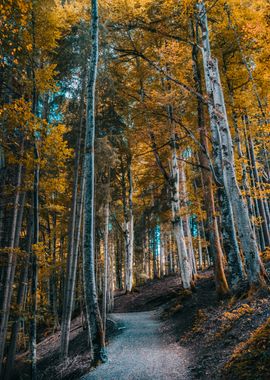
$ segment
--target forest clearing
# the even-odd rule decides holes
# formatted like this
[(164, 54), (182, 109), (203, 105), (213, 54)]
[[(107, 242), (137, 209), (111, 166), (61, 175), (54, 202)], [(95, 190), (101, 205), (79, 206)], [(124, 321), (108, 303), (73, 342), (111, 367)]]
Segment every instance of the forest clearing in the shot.
[(81, 379), (88, 380), (217, 379), (269, 380), (270, 376), (270, 143), (269, 83), (270, 3), (263, 0), (0, 0), (0, 380)]

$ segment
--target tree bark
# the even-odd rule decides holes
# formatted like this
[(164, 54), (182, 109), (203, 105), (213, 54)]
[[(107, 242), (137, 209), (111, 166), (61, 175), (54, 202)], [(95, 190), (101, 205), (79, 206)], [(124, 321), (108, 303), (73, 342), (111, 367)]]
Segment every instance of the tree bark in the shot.
[[(10, 243), (10, 251), (8, 255), (8, 259), (4, 290), (3, 300), (2, 305), (2, 316), (0, 328), (0, 377), (1, 377), (5, 346), (7, 334), (8, 323), (10, 311), (10, 307), (11, 299), (13, 291), (13, 285), (15, 273), (16, 261), (16, 253), (13, 251), (16, 247), (16, 232), (18, 224), (18, 215), (20, 195), (22, 180), (22, 163), (19, 163), (14, 201), (14, 208), (13, 212), (11, 232)], [(24, 148), (24, 142), (23, 140), (21, 147), (20, 153), (23, 154)]]
[(36, 140), (35, 143), (34, 149), (35, 165), (34, 179), (33, 194), (33, 245), (31, 255), (31, 274), (32, 278), (31, 285), (31, 305), (30, 328), (30, 351), (31, 373), (31, 380), (37, 380), (37, 355), (36, 351), (37, 329), (37, 296), (38, 274), (38, 269), (37, 256), (36, 252), (39, 241), (39, 154)]
[[(249, 282), (251, 286), (257, 286), (265, 283), (263, 276), (261, 274), (263, 267), (259, 254), (255, 235), (250, 222), (246, 203), (245, 203), (237, 182), (234, 163), (234, 154), (230, 130), (227, 118), (226, 108), (219, 73), (217, 60), (211, 57), (208, 33), (206, 10), (203, 2), (198, 4), (200, 20), (203, 38), (204, 65), (206, 72), (206, 82), (210, 82), (211, 89), (209, 103), (209, 112), (211, 123), (213, 139), (218, 143), (215, 149), (217, 150), (220, 157), (219, 167), (222, 168), (223, 182), (226, 196), (233, 209), (238, 231), (239, 237), (245, 258), (246, 268)], [(240, 264), (239, 258), (235, 261)]]
[(84, 73), (82, 79), (82, 86), (80, 104), (80, 121), (79, 134), (77, 140), (74, 165), (74, 177), (72, 199), (71, 222), (69, 246), (67, 261), (66, 278), (65, 282), (64, 299), (61, 328), (61, 357), (65, 360), (68, 356), (69, 341), (72, 312), (72, 308), (74, 297), (74, 292), (76, 280), (79, 245), (79, 241), (81, 232), (82, 210), (85, 182), (82, 178), (80, 185), (80, 192), (79, 194), (79, 182), (80, 166), (81, 154), (82, 136), (83, 122), (84, 104), (86, 85), (86, 73)]
[(109, 270), (109, 221), (110, 209), (109, 202), (108, 200), (105, 206), (105, 218), (104, 239), (104, 262), (103, 283), (103, 303), (102, 312), (103, 326), (105, 336), (106, 334), (106, 321), (107, 317), (108, 299), (109, 299), (108, 295), (109, 281), (108, 282), (109, 274), (108, 276)]
[(195, 277), (197, 273), (197, 271), (195, 258), (191, 233), (189, 221), (189, 216), (187, 213), (188, 202), (188, 198), (186, 184), (186, 180), (185, 165), (184, 161), (180, 160), (178, 164), (179, 166), (179, 171), (180, 179), (179, 177), (180, 189), (180, 198), (182, 201), (183, 205), (185, 209), (185, 214), (183, 217), (183, 224), (184, 232), (186, 239), (187, 249), (190, 263), (192, 270), (192, 274), (195, 279)]
[[(228, 258), (228, 263), (231, 283), (234, 288), (243, 280), (243, 272), (240, 254), (237, 242), (236, 233), (231, 205), (223, 186), (222, 167), (222, 163), (218, 135), (215, 120), (210, 118), (210, 122), (213, 142), (213, 152), (216, 175), (219, 181), (218, 190), (218, 196), (222, 212), (222, 229), (223, 245)], [(211, 172), (205, 173), (204, 171), (205, 192), (210, 194), (211, 200), (210, 202), (205, 201), (207, 209), (207, 225), (209, 226), (210, 248), (211, 255), (214, 260), (215, 267), (218, 272), (216, 275), (216, 283), (217, 289), (220, 294), (229, 292), (223, 266), (223, 255), (220, 240), (214, 200), (212, 177)], [(200, 23), (203, 35), (203, 61), (205, 77), (206, 90), (211, 102), (212, 98), (211, 80), (207, 68), (207, 64), (210, 54), (210, 47), (208, 33), (208, 26), (204, 6)], [(200, 138), (204, 146), (208, 151), (207, 132), (205, 126), (205, 121), (200, 116), (199, 123), (203, 126), (200, 129)], [(194, 59), (195, 77), (199, 78), (199, 82), (200, 91), (202, 91), (200, 72), (198, 65), (197, 50), (193, 55)], [(198, 101), (198, 112), (203, 115), (203, 111), (200, 98)], [(200, 152), (200, 161), (208, 165), (202, 152)], [(213, 112), (213, 106), (210, 102), (209, 107), (209, 112)]]
[(20, 284), (17, 296), (17, 315), (15, 320), (12, 325), (10, 343), (8, 352), (6, 368), (5, 373), (5, 380), (9, 380), (13, 370), (16, 352), (17, 340), (20, 324), (21, 317), (21, 313), (23, 309), (24, 300), (27, 287), (28, 274), (30, 261), (30, 255), (32, 240), (32, 218), (30, 215), (30, 221), (28, 222), (27, 233), (27, 242), (26, 251), (28, 254), (24, 267), (22, 269), (20, 279)]
[(94, 222), (94, 200), (95, 168), (94, 159), (95, 137), (95, 101), (96, 83), (98, 60), (98, 29), (99, 25), (98, 12), (98, 0), (91, 0), (92, 7), (91, 12), (92, 19), (91, 22), (91, 53), (88, 84), (87, 91), (87, 109), (85, 145), (84, 173), (86, 184), (84, 206), (84, 226), (83, 243), (85, 296), (87, 312), (90, 318), (91, 324), (91, 330), (93, 334), (97, 336), (98, 346), (98, 352), (97, 357), (106, 362), (105, 339), (101, 315), (99, 308), (96, 286), (95, 271)]
[(165, 273), (165, 234), (161, 225), (160, 232), (160, 276), (163, 277), (164, 277)]
[(173, 229), (177, 245), (178, 253), (179, 266), (183, 285), (184, 289), (189, 289), (192, 284), (191, 278), (192, 274), (191, 267), (189, 260), (187, 248), (184, 233), (183, 226), (183, 222), (182, 218), (180, 214), (180, 200), (179, 183), (180, 179), (179, 172), (179, 168), (177, 158), (176, 144), (175, 137), (175, 132), (172, 135), (172, 166), (171, 181), (172, 185), (171, 189), (172, 193), (172, 217)]
[(127, 199), (126, 176), (125, 169), (122, 163), (122, 197), (124, 220), (124, 227), (125, 249), (125, 291), (129, 293), (132, 289), (133, 283), (133, 249), (134, 239), (133, 204), (132, 200), (133, 194), (133, 188), (131, 168), (131, 160), (129, 156), (127, 165), (128, 165), (127, 171), (128, 183), (129, 184), (128, 191), (128, 197)]

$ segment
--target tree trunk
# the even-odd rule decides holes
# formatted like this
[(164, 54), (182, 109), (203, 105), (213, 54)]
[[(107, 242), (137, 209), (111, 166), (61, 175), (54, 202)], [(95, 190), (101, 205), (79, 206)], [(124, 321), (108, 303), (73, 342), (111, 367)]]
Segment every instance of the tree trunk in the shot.
[(37, 323), (37, 295), (38, 275), (37, 260), (37, 256), (36, 252), (39, 241), (39, 154), (37, 144), (35, 140), (34, 154), (35, 158), (34, 187), (33, 188), (33, 245), (31, 255), (31, 273), (32, 277), (31, 288), (31, 305), (30, 328), (30, 351), (31, 373), (31, 380), (37, 380), (37, 360), (36, 345)]
[(261, 225), (264, 237), (264, 241), (266, 246), (270, 247), (270, 239), (269, 230), (267, 222), (266, 212), (262, 193), (261, 188), (260, 180), (258, 172), (256, 159), (255, 155), (254, 146), (253, 140), (250, 133), (249, 132), (248, 140), (249, 148), (251, 163), (252, 166), (251, 169), (253, 171), (253, 175), (255, 184), (255, 192), (258, 193), (257, 201), (261, 220)]
[(72, 199), (71, 224), (69, 247), (67, 262), (66, 276), (65, 285), (61, 330), (61, 357), (65, 360), (68, 356), (69, 341), (72, 312), (72, 308), (74, 297), (74, 292), (76, 280), (79, 243), (81, 231), (82, 213), (82, 209), (84, 193), (85, 182), (83, 179), (83, 175), (80, 185), (80, 193), (78, 194), (80, 168), (82, 134), (83, 124), (84, 102), (86, 86), (86, 72), (82, 78), (82, 87), (80, 103), (80, 127), (76, 147), (74, 167), (74, 177)]
[[(16, 247), (16, 232), (18, 224), (18, 215), (20, 195), (20, 189), (22, 181), (22, 165), (23, 164), (19, 163), (14, 201), (14, 208), (13, 212), (11, 232), (10, 243), (10, 251), (8, 255), (8, 258), (6, 274), (2, 307), (2, 316), (0, 330), (0, 377), (1, 377), (4, 354), (6, 339), (7, 335), (8, 323), (10, 311), (10, 306), (13, 290), (13, 285), (15, 273), (16, 259), (16, 253), (13, 252)], [(20, 153), (23, 154), (24, 148), (24, 142), (22, 142)]]
[(133, 265), (134, 243), (134, 227), (133, 206), (133, 183), (131, 167), (131, 162), (129, 162), (128, 169), (128, 177), (129, 187), (128, 191), (129, 209), (129, 227), (130, 247), (130, 251), (127, 260), (127, 277), (128, 281), (126, 285), (127, 285), (127, 290), (130, 291), (132, 290), (133, 282)]
[(134, 239), (133, 204), (132, 200), (133, 194), (133, 189), (131, 169), (131, 161), (129, 157), (128, 162), (128, 166), (127, 173), (129, 186), (128, 191), (128, 200), (127, 195), (125, 170), (122, 164), (122, 196), (124, 219), (124, 227), (125, 249), (125, 291), (129, 293), (132, 289), (133, 281), (133, 249)]
[[(232, 142), (221, 83), (219, 75), (218, 64), (216, 59), (211, 58), (210, 47), (208, 32), (206, 11), (203, 2), (198, 4), (201, 27), (203, 35), (203, 44), (204, 62), (206, 82), (210, 83), (209, 112), (211, 123), (213, 142), (217, 144), (214, 149), (218, 150), (219, 160), (219, 167), (222, 168), (223, 182), (226, 196), (233, 209), (241, 244), (245, 258), (247, 273), (250, 285), (257, 286), (264, 283), (264, 278), (260, 275), (263, 265), (260, 259), (255, 235), (250, 222), (247, 206), (245, 203), (237, 182), (234, 163), (234, 155)], [(238, 257), (235, 262), (240, 264)]]
[(172, 171), (171, 175), (172, 189), (172, 217), (173, 229), (177, 245), (178, 253), (179, 266), (183, 285), (184, 289), (189, 289), (191, 286), (191, 276), (192, 274), (188, 254), (184, 233), (183, 226), (183, 221), (180, 215), (180, 203), (179, 182), (180, 178), (177, 158), (175, 135), (173, 132), (172, 139)]
[[(243, 271), (241, 259), (238, 247), (234, 222), (231, 205), (224, 190), (223, 184), (221, 158), (218, 135), (216, 128), (215, 120), (210, 118), (210, 122), (214, 149), (213, 150), (215, 173), (219, 181), (218, 193), (222, 214), (222, 231), (223, 243), (228, 259), (228, 263), (231, 283), (233, 287), (237, 286), (243, 279)], [(228, 293), (228, 287), (223, 266), (223, 256), (217, 222), (213, 190), (212, 177), (212, 173), (204, 171), (203, 179), (205, 186), (205, 202), (207, 210), (207, 225), (209, 226), (210, 248), (210, 252), (214, 262), (217, 272), (215, 277), (217, 290), (221, 295)], [(202, 21), (200, 19), (203, 36), (203, 61), (205, 77), (205, 81), (207, 93), (210, 98), (209, 108), (209, 112), (213, 112), (213, 107), (211, 103), (212, 94), (211, 83), (207, 69), (208, 56), (210, 55), (210, 50), (207, 21), (204, 8)], [(203, 116), (203, 111), (201, 101), (202, 100), (198, 99), (198, 111), (202, 116), (198, 118), (201, 125), (200, 132), (200, 139), (204, 146), (208, 151), (207, 133)], [(201, 77), (198, 63), (197, 52), (193, 54), (194, 60), (194, 66), (195, 76), (198, 82), (200, 91), (202, 91)], [(204, 154), (200, 151), (200, 162), (209, 167)], [(208, 194), (210, 198), (207, 202)]]
[(163, 277), (164, 277), (165, 273), (165, 234), (163, 230), (161, 225), (160, 234), (160, 276)]
[(85, 146), (84, 174), (86, 182), (84, 206), (84, 232), (83, 236), (84, 272), (85, 297), (87, 312), (90, 318), (91, 324), (91, 331), (97, 336), (98, 344), (98, 356), (101, 360), (106, 361), (105, 342), (102, 320), (99, 308), (96, 288), (95, 271), (94, 222), (94, 198), (95, 170), (94, 159), (95, 137), (95, 95), (98, 59), (98, 29), (99, 25), (98, 14), (98, 0), (91, 0), (92, 7), (91, 12), (92, 17), (91, 26), (91, 54), (87, 95), (86, 141)]
[(27, 233), (27, 242), (26, 251), (28, 254), (24, 267), (22, 269), (20, 279), (20, 284), (17, 296), (17, 315), (15, 320), (12, 325), (10, 343), (9, 347), (6, 367), (5, 376), (5, 380), (9, 380), (13, 370), (14, 366), (15, 357), (16, 353), (17, 339), (18, 334), (20, 325), (21, 315), (23, 308), (24, 300), (27, 287), (28, 273), (30, 261), (30, 255), (32, 240), (32, 220), (31, 216), (28, 224)]
[(174, 273), (174, 269), (173, 256), (172, 239), (172, 235), (170, 231), (169, 236), (168, 242), (169, 248), (169, 267), (168, 271), (170, 275), (171, 274)]
[(110, 314), (113, 310), (114, 306), (114, 294), (115, 284), (114, 286), (115, 273), (114, 269), (115, 265), (114, 261), (115, 259), (115, 247), (114, 240), (112, 237), (110, 244), (110, 246), (108, 258), (108, 311)]
[(117, 289), (123, 289), (122, 276), (122, 242), (121, 235), (120, 237), (118, 233), (117, 235), (116, 242), (116, 256), (115, 260), (116, 272), (116, 285)]
[(109, 201), (107, 201), (105, 208), (105, 219), (104, 240), (104, 266), (103, 279), (104, 277), (103, 286), (103, 300), (102, 315), (103, 323), (104, 335), (106, 335), (106, 321), (107, 317), (108, 297), (108, 284), (109, 286), (108, 280), (109, 274), (108, 276), (109, 266), (108, 268), (109, 262), (109, 213), (110, 209), (109, 205)]
[[(251, 184), (255, 189), (255, 183), (254, 174), (252, 168), (251, 159), (250, 148), (248, 143), (248, 139), (245, 116), (243, 118), (244, 134), (245, 140), (246, 156), (248, 160), (248, 171)], [(253, 225), (253, 230), (254, 228), (256, 235), (257, 233), (257, 239), (260, 245), (261, 251), (264, 251), (266, 247), (265, 248), (265, 243), (263, 231), (261, 225), (257, 226)], [(256, 197), (252, 197), (253, 204), (253, 208), (250, 199), (250, 203), (248, 203), (249, 207), (249, 211), (250, 215), (255, 216), (253, 217), (259, 218), (260, 216), (258, 204), (258, 201)]]
[(184, 233), (186, 237), (188, 255), (190, 263), (192, 270), (192, 274), (195, 278), (197, 271), (194, 253), (193, 246), (192, 238), (190, 228), (189, 221), (189, 217), (187, 213), (188, 199), (186, 186), (186, 182), (185, 165), (184, 161), (180, 160), (178, 164), (179, 168), (179, 173), (180, 179), (179, 177), (180, 189), (180, 198), (182, 201), (183, 205), (185, 208), (185, 214), (183, 217), (183, 223)]

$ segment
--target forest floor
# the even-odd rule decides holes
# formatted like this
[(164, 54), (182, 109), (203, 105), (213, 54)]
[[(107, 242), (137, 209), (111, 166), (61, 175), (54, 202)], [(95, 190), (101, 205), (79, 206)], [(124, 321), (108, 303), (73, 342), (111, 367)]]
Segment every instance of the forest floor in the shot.
[[(72, 322), (72, 336), (69, 361), (64, 364), (59, 361), (60, 332), (58, 332), (41, 341), (38, 346), (39, 380), (59, 379), (72, 380), (79, 379), (84, 375), (89, 373), (84, 379), (118, 380), (179, 379), (183, 380), (204, 379), (210, 380), (219, 379), (268, 380), (270, 371), (270, 297), (268, 292), (262, 291), (252, 296), (246, 295), (239, 299), (232, 297), (225, 300), (217, 300), (214, 283), (210, 270), (201, 273), (193, 291), (183, 291), (178, 276), (168, 276), (160, 280), (153, 280), (137, 288), (130, 294), (116, 293), (114, 314), (110, 317), (115, 323), (110, 322), (108, 347), (109, 361), (90, 372), (89, 355), (86, 348), (86, 332), (82, 329), (80, 317)], [(20, 364), (17, 369), (21, 375), (15, 379), (28, 379), (22, 374), (26, 364)], [(267, 326), (261, 331), (255, 332), (264, 322)], [(256, 365), (249, 367), (252, 360)], [(119, 331), (115, 334), (115, 325)], [(163, 372), (157, 375), (161, 367)], [(17, 359), (24, 359), (23, 354)], [(257, 350), (249, 349), (254, 346)]]

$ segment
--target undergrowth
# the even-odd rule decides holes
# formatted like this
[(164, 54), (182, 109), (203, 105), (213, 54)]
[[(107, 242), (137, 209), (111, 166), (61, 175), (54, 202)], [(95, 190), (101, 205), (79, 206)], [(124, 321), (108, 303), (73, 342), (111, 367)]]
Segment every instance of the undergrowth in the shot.
[(224, 379), (259, 380), (268, 380), (270, 377), (270, 317), (266, 322), (255, 331), (247, 341), (238, 345), (234, 351), (229, 361), (225, 366), (223, 371)]
[(219, 328), (214, 336), (217, 339), (222, 338), (226, 333), (232, 329), (237, 321), (244, 316), (251, 315), (254, 311), (254, 309), (247, 304), (242, 304), (241, 306), (231, 311), (225, 311), (221, 317), (221, 324)]

